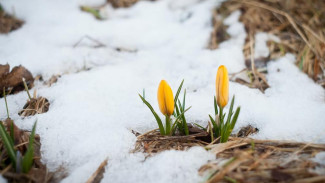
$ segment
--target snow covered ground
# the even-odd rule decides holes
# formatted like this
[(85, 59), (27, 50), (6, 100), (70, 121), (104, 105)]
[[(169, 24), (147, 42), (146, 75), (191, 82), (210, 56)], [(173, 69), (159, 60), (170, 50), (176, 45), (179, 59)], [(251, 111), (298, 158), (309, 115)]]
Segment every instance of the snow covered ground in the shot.
[[(0, 35), (0, 64), (9, 63), (12, 67), (21, 64), (30, 70), (34, 76), (41, 73), (46, 79), (55, 74), (64, 74), (51, 88), (36, 83), (38, 94), (49, 99), (51, 104), (50, 109), (47, 113), (23, 119), (17, 114), (27, 99), (27, 94), (23, 92), (8, 97), (10, 114), (20, 128), (31, 129), (33, 122), (38, 119), (37, 133), (41, 136), (43, 162), (52, 170), (64, 165), (70, 175), (62, 182), (85, 182), (105, 158), (109, 158), (108, 166), (102, 182), (198, 182), (204, 179), (197, 174), (198, 168), (214, 156), (202, 148), (196, 147), (185, 152), (173, 151), (166, 151), (144, 161), (144, 154), (130, 154), (136, 139), (130, 129), (142, 132), (158, 127), (154, 118), (138, 96), (145, 87), (147, 100), (158, 110), (156, 95), (158, 85), (161, 79), (167, 79), (175, 93), (180, 81), (185, 78), (184, 85), (188, 91), (187, 104), (192, 107), (187, 114), (189, 121), (206, 125), (209, 114), (213, 114), (213, 97), (215, 93), (215, 77), (218, 66), (222, 64), (227, 66), (229, 73), (237, 72), (245, 68), (242, 50), (246, 34), (243, 25), (237, 20), (241, 12), (235, 12), (225, 21), (229, 26), (228, 32), (233, 38), (221, 44), (217, 50), (206, 50), (212, 28), (211, 22), (212, 10), (221, 2), (213, 0), (162, 0), (154, 2), (143, 1), (127, 9), (106, 8), (108, 19), (104, 21), (97, 21), (92, 15), (80, 11), (79, 5), (101, 5), (105, 0), (69, 0), (59, 0), (55, 1), (35, 0), (24, 1), (14, 0), (1, 0), (0, 2), (8, 12), (15, 13), (17, 17), (25, 21), (23, 27), (6, 35)], [(311, 80), (294, 65), (294, 57), (290, 54), (280, 59), (269, 63), (267, 77), (270, 87), (264, 94), (256, 89), (252, 89), (234, 82), (230, 82), (230, 95), (236, 94), (236, 104), (242, 108), (235, 131), (249, 123), (260, 129), (259, 133), (252, 137), (262, 139), (279, 139), (325, 143), (325, 91)], [(75, 49), (73, 45), (86, 35), (104, 43), (106, 47), (94, 48), (95, 43), (85, 38)], [(0, 118), (5, 119), (4, 100), (0, 99)], [(264, 55), (263, 42), (258, 42), (257, 54)], [(119, 52), (114, 48), (122, 48), (138, 52)], [(75, 72), (89, 66), (89, 71)], [(265, 35), (258, 35), (257, 39), (265, 40)]]

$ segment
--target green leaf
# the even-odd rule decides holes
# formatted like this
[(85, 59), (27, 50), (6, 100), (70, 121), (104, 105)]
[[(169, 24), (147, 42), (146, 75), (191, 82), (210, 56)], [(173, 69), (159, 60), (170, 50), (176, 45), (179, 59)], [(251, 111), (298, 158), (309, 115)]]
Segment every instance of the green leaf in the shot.
[(184, 81), (184, 79), (183, 79), (176, 93), (174, 100), (175, 105), (176, 105), (178, 98), (179, 95), (183, 85)]
[(233, 113), (233, 109), (235, 96), (233, 96), (229, 110), (227, 119), (226, 123), (228, 124), (230, 121), (231, 117)]
[(10, 134), (12, 143), (14, 144), (15, 141), (14, 136), (14, 125), (12, 120), (10, 127)]
[[(182, 121), (181, 125), (182, 123), (182, 131), (185, 135), (189, 135), (189, 132), (187, 124), (185, 117), (185, 116), (183, 113), (181, 116)], [(185, 106), (181, 104), (180, 100), (178, 100), (178, 104), (181, 112), (184, 112)], [(184, 93), (184, 97), (185, 99), (186, 92)], [(185, 104), (185, 100), (183, 100), (183, 104)]]
[(33, 126), (33, 127), (29, 140), (27, 152), (25, 154), (22, 160), (22, 169), (24, 173), (28, 173), (32, 166), (33, 162), (34, 152), (34, 148), (33, 146), (35, 134), (36, 129), (37, 121), (36, 121)]
[(186, 113), (191, 107), (191, 106), (184, 111), (178, 116), (177, 117), (175, 120), (175, 122), (181, 118), (184, 113), (185, 115), (185, 111)]
[(140, 98), (142, 99), (143, 103), (145, 103), (150, 110), (154, 116), (158, 124), (161, 135), (165, 135), (165, 132), (164, 127), (162, 123), (162, 121), (154, 110), (152, 106), (139, 94)]
[(177, 117), (175, 120), (175, 121), (172, 127), (172, 132), (173, 130), (173, 128), (176, 126), (174, 125), (178, 123), (178, 119), (179, 121), (180, 119), (181, 118), (184, 113), (185, 115), (185, 111), (186, 113), (191, 107), (191, 106), (184, 111), (178, 116)]
[(219, 130), (220, 127), (216, 124), (216, 122), (211, 116), (210, 114), (209, 116), (210, 120), (213, 126), (214, 132), (214, 133), (215, 138), (218, 138), (220, 134), (219, 133), (220, 128)]
[(237, 107), (236, 111), (231, 122), (231, 129), (233, 129), (237, 121), (237, 119), (239, 115), (240, 111), (240, 107)]
[(230, 125), (229, 123), (229, 127), (226, 132), (225, 138), (224, 141), (225, 139), (225, 143), (228, 139), (230, 135), (233, 130), (238, 118), (240, 112), (240, 108), (239, 106), (236, 110), (236, 111), (232, 119)]
[(186, 92), (186, 88), (184, 91), (183, 102), (183, 106), (182, 104), (183, 110), (184, 112), (185, 108), (185, 104)]
[(143, 95), (142, 95), (145, 100), (145, 89), (143, 89)]
[(193, 124), (205, 131), (207, 130), (207, 129), (196, 123)]
[(214, 95), (214, 106), (215, 112), (215, 116), (218, 115), (218, 105), (217, 107), (216, 97)]
[(10, 159), (14, 166), (15, 168), (16, 162), (16, 150), (15, 152), (13, 141), (11, 141), (11, 138), (7, 132), (4, 126), (2, 121), (0, 121), (0, 135), (2, 139), (4, 145), (6, 149)]
[(175, 118), (180, 115), (178, 114), (180, 113), (179, 110), (177, 103), (175, 106), (175, 110), (173, 114)]

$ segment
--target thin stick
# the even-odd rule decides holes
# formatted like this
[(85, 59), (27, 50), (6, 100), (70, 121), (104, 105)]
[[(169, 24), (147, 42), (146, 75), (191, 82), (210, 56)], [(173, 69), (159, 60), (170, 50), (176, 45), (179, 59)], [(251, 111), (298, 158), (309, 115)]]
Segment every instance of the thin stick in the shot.
[(6, 97), (5, 88), (4, 86), (3, 90), (3, 94), (5, 101), (6, 108), (7, 112), (7, 118), (9, 119), (10, 118), (9, 113), (7, 101)]
[(250, 47), (251, 55), (250, 53), (251, 67), (252, 71), (255, 79), (257, 79), (257, 76), (255, 71), (255, 67), (254, 52), (255, 54), (253, 44), (254, 40), (252, 35), (250, 35), (250, 43), (249, 41), (250, 45)]
[(143, 136), (155, 131), (159, 129), (160, 128), (155, 128), (157, 129), (154, 129), (145, 133), (138, 136), (137, 135), (138, 140), (140, 137), (144, 137)]
[(96, 43), (98, 45), (94, 46), (98, 48), (101, 47), (106, 47), (106, 45), (95, 39), (87, 35), (84, 36), (77, 42), (73, 45), (73, 48), (76, 48), (81, 42), (84, 38), (86, 38)]
[(26, 91), (30, 100), (32, 99), (30, 94), (26, 83), (25, 78), (22, 78), (23, 83)]

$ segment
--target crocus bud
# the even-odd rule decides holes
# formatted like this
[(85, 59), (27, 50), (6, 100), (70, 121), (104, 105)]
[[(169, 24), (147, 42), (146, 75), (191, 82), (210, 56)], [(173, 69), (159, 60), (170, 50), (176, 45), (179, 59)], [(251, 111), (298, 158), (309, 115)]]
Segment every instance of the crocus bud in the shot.
[(227, 68), (223, 65), (221, 65), (218, 69), (216, 79), (216, 98), (218, 106), (223, 108), (223, 107), (227, 105), (229, 96), (229, 81)]
[(173, 114), (174, 108), (174, 102), (173, 93), (170, 87), (166, 81), (164, 80), (162, 80), (159, 85), (158, 90), (157, 97), (160, 110), (162, 114), (169, 116)]

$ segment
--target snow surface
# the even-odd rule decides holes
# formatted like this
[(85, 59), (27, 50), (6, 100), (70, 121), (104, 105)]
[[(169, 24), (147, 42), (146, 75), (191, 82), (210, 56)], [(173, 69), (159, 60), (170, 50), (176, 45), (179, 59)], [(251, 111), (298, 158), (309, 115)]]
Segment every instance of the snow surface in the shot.
[[(225, 23), (229, 25), (228, 32), (233, 38), (221, 44), (217, 50), (208, 50), (207, 46), (212, 28), (211, 22), (212, 10), (218, 5), (216, 0), (162, 0), (154, 2), (142, 1), (130, 8), (114, 9), (108, 6), (106, 10), (108, 21), (98, 21), (92, 16), (79, 10), (79, 5), (100, 5), (104, 0), (95, 1), (75, 0), (59, 0), (55, 1), (35, 0), (24, 1), (14, 0), (2, 0), (0, 2), (6, 10), (15, 14), (26, 22), (23, 27), (6, 35), (0, 35), (0, 64), (9, 63), (12, 67), (21, 64), (28, 68), (34, 75), (41, 74), (47, 79), (54, 74), (65, 74), (50, 88), (37, 83), (35, 88), (40, 96), (48, 98), (51, 104), (50, 110), (46, 113), (24, 119), (17, 115), (27, 99), (26, 92), (8, 96), (10, 115), (21, 128), (30, 129), (37, 118), (38, 122), (37, 131), (41, 136), (42, 150), (42, 160), (52, 170), (64, 166), (70, 174), (63, 182), (85, 182), (107, 156), (109, 160), (103, 182), (198, 182), (204, 179), (197, 174), (198, 168), (215, 157), (202, 148), (196, 147), (184, 152), (176, 151), (166, 151), (146, 160), (142, 153), (128, 153), (133, 149), (136, 138), (130, 130), (143, 132), (157, 127), (154, 117), (137, 95), (145, 88), (147, 100), (159, 111), (156, 99), (156, 90), (161, 79), (166, 79), (175, 92), (182, 79), (187, 90), (187, 104), (192, 107), (187, 114), (188, 121), (206, 125), (209, 114), (213, 114), (213, 97), (215, 93), (215, 77), (218, 66), (222, 64), (227, 66), (229, 73), (235, 73), (245, 68), (242, 50), (246, 35), (244, 27), (238, 20), (241, 12), (235, 12), (226, 19)], [(253, 138), (291, 140), (325, 143), (325, 120), (323, 116), (325, 109), (325, 90), (311, 80), (294, 65), (294, 57), (289, 54), (280, 59), (269, 63), (267, 67), (268, 72), (267, 77), (270, 87), (264, 94), (256, 89), (252, 89), (234, 82), (230, 82), (230, 96), (236, 94), (236, 104), (241, 106), (241, 111), (235, 131), (248, 124), (258, 127), (261, 131)], [(107, 47), (95, 48), (95, 43), (85, 39), (74, 49), (73, 45), (86, 35), (103, 43)], [(256, 36), (256, 40), (261, 46), (266, 38), (262, 36)], [(122, 48), (138, 52), (118, 52), (114, 48)], [(257, 55), (265, 55), (265, 49), (255, 49)], [(6, 115), (3, 106), (0, 116), (3, 120)], [(85, 67), (93, 68), (89, 71), (78, 72)], [(4, 105), (4, 100), (0, 99), (0, 103)]]

